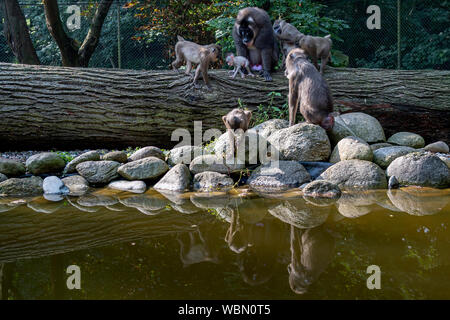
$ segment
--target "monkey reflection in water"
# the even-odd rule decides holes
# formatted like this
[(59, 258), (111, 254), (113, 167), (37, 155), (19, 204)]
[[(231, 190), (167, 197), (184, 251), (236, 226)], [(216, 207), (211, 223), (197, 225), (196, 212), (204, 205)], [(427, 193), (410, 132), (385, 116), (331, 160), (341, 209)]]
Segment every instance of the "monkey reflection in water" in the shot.
[(290, 237), (291, 262), (287, 267), (289, 275), (289, 284), (293, 292), (297, 294), (305, 294), (311, 284), (315, 282), (324, 271), (332, 260), (334, 255), (334, 238), (321, 226), (311, 229), (302, 230), (291, 225)]
[(260, 285), (270, 280), (274, 274), (276, 265), (280, 259), (279, 255), (283, 246), (283, 230), (281, 221), (273, 219), (267, 219), (254, 223), (243, 223), (240, 217), (239, 212), (233, 211), (231, 223), (225, 237), (225, 240), (232, 251), (238, 254), (237, 261), (243, 280), (248, 284), (253, 286)]

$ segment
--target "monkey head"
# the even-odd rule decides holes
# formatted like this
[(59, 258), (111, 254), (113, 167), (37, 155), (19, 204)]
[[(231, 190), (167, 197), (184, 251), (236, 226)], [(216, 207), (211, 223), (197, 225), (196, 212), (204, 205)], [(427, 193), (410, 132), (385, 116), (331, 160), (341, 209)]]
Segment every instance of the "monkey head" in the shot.
[(280, 19), (277, 20), (276, 19), (273, 25), (273, 29), (274, 31), (277, 35), (281, 34), (282, 30), (282, 25), (284, 22), (284, 20)]
[(209, 46), (208, 44), (209, 56), (211, 57), (211, 61), (213, 62), (217, 62), (219, 58), (220, 50), (220, 46), (215, 44), (210, 44)]
[(222, 117), (222, 119), (227, 129), (233, 129), (231, 130), (241, 129), (245, 132), (248, 129), (250, 121), (252, 116), (252, 112), (248, 110), (236, 109), (231, 110), (227, 115)]
[(257, 28), (256, 24), (254, 20), (251, 16), (246, 16), (245, 18), (240, 21), (237, 22), (238, 26), (238, 33), (244, 45), (248, 47), (253, 47), (254, 45), (254, 41), (256, 37), (257, 33)]
[(293, 48), (288, 54), (285, 62), (286, 68), (285, 72), (285, 76), (288, 77), (291, 72), (295, 70), (295, 66), (298, 59), (307, 59), (307, 57), (306, 53), (303, 49), (297, 48)]
[(228, 53), (230, 54), (227, 54), (226, 58), (226, 62), (228, 66), (233, 66), (234, 64), (234, 54), (232, 53)]

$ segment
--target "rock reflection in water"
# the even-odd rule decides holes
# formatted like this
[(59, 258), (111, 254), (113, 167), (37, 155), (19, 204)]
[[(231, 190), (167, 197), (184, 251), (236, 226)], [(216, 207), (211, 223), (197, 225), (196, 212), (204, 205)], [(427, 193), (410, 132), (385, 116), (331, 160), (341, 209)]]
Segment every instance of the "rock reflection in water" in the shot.
[(439, 213), (449, 203), (450, 197), (444, 195), (436, 190), (430, 189), (425, 192), (418, 188), (401, 188), (403, 189), (392, 190), (388, 190), (387, 194), (389, 198), (396, 207), (402, 211), (412, 215), (422, 216), (425, 215), (431, 215)]

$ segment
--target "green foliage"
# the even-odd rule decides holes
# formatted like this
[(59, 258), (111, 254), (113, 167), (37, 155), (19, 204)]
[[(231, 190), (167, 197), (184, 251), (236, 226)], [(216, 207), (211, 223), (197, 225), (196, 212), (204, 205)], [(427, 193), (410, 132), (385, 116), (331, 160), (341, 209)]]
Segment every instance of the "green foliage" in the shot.
[(127, 157), (129, 157), (135, 152), (141, 149), (141, 147), (137, 147), (133, 148), (134, 147), (129, 147), (125, 150), (124, 151), (127, 155)]
[(55, 153), (67, 163), (73, 160), (75, 157), (69, 153), (64, 151), (56, 151)]
[(271, 119), (289, 119), (289, 111), (288, 102), (284, 103), (281, 107), (274, 105), (274, 97), (281, 97), (281, 93), (272, 91), (267, 95), (270, 97), (270, 101), (267, 106), (260, 104), (257, 109), (253, 114), (252, 118), (253, 126), (255, 126)]

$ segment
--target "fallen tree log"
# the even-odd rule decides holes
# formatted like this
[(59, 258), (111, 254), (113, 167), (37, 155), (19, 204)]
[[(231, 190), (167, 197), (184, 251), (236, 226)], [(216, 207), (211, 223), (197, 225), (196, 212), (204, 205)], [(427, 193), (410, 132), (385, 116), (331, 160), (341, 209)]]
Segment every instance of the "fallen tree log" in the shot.
[[(273, 82), (267, 83), (259, 79), (231, 79), (225, 70), (210, 71), (213, 91), (194, 88), (189, 77), (173, 71), (149, 71), (102, 69), (86, 69), (45, 66), (17, 65), (0, 63), (0, 150), (36, 149), (55, 148), (67, 150), (77, 148), (121, 148), (129, 146), (155, 145), (169, 148), (178, 142), (171, 141), (171, 133), (178, 128), (193, 130), (193, 121), (202, 121), (203, 130), (211, 128), (223, 129), (221, 116), (239, 105), (238, 98), (250, 109), (254, 110), (259, 104), (268, 105), (273, 98), (273, 105), (283, 105), (286, 101), (288, 83), (282, 72), (275, 73)], [(337, 68), (329, 68), (325, 75), (341, 111), (345, 112), (362, 110), (377, 117), (384, 126), (387, 122), (388, 136), (392, 131), (407, 130), (409, 125), (414, 124), (411, 130), (420, 134), (423, 129), (427, 140), (448, 140), (448, 122), (450, 110), (450, 71), (409, 71)], [(278, 97), (268, 97), (272, 91), (283, 93)], [(380, 105), (389, 106), (381, 112)], [(386, 112), (390, 108), (396, 112)], [(394, 114), (395, 118), (386, 115)]]

